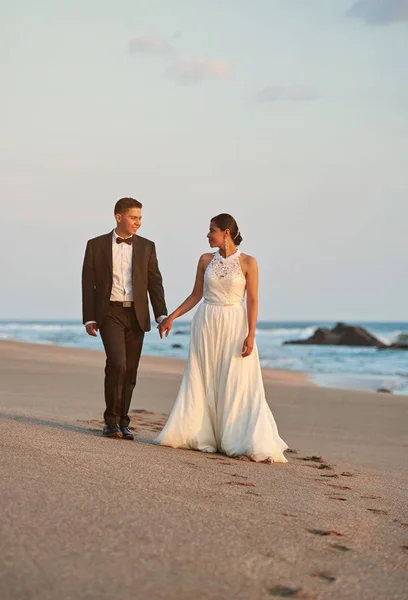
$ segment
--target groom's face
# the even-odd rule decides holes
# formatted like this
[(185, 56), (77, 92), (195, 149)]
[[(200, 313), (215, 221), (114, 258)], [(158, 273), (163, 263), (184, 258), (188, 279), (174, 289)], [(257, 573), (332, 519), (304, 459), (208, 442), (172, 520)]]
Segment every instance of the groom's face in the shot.
[(125, 236), (130, 236), (136, 234), (138, 230), (141, 226), (142, 218), (142, 210), (139, 208), (130, 208), (124, 213), (115, 215), (117, 223), (117, 231), (121, 233), (122, 237)]

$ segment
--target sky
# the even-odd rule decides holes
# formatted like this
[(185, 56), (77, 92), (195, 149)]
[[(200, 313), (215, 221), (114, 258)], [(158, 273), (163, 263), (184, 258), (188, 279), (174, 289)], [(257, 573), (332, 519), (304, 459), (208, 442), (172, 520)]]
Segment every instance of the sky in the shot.
[(1, 96), (2, 132), (0, 140), (0, 205), (3, 225), (0, 240), (0, 319), (81, 319), (81, 271), (86, 240), (114, 228), (113, 207), (118, 198), (129, 195), (143, 202), (143, 227), (138, 233), (156, 242), (169, 310), (176, 308), (192, 290), (198, 257), (209, 249), (206, 239), (210, 218), (225, 211), (235, 216), (244, 239), (241, 250), (257, 258), (260, 272), (259, 318), (275, 320), (408, 320), (408, 0), (106, 0), (43, 1), (7, 0), (0, 7)]

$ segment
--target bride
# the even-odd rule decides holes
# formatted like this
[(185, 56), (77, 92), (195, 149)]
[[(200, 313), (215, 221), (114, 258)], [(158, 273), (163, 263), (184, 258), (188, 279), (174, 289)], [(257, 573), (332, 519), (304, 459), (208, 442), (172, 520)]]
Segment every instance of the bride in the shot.
[[(207, 237), (212, 248), (218, 248), (217, 252), (203, 254), (199, 260), (194, 289), (185, 301), (158, 326), (160, 335), (168, 336), (175, 319), (191, 310), (204, 297), (192, 321), (189, 357), (177, 398), (166, 425), (154, 442), (176, 448), (188, 448), (211, 453), (220, 452), (232, 457), (247, 457), (255, 461), (287, 463), (284, 453), (287, 446), (279, 436), (275, 421), (266, 401), (255, 335), (258, 306), (258, 271), (256, 259), (239, 251), (238, 247), (242, 240), (235, 218), (228, 214), (220, 214), (212, 219)], [(247, 313), (242, 305), (246, 291)]]

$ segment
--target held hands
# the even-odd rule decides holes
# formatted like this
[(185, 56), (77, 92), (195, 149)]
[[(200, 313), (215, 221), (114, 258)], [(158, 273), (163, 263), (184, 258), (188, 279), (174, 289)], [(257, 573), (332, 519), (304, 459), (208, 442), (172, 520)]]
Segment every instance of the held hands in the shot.
[(96, 323), (90, 323), (86, 325), (86, 331), (88, 334), (88, 335), (96, 337), (97, 335), (98, 327)]
[(244, 341), (242, 349), (242, 356), (243, 358), (249, 356), (252, 352), (254, 348), (255, 339), (253, 335), (248, 335)]
[(163, 333), (167, 338), (172, 328), (173, 320), (169, 317), (168, 317), (162, 321), (158, 326), (157, 329), (159, 330), (159, 334), (161, 339), (163, 338)]

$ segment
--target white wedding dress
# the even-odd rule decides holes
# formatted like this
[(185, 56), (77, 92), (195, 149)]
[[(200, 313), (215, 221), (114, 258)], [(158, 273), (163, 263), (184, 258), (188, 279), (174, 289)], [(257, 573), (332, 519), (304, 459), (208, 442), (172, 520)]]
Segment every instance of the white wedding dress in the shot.
[(189, 357), (177, 398), (165, 427), (156, 439), (155, 443), (176, 448), (188, 448), (211, 453), (220, 452), (232, 457), (246, 456), (255, 461), (287, 463), (283, 453), (287, 446), (279, 436), (275, 421), (266, 401), (258, 353), (256, 343), (251, 356), (241, 357), (242, 348), (248, 329), (246, 313), (243, 304), (246, 285), (246, 280), (241, 269), (239, 251), (225, 259), (217, 251), (204, 274), (204, 301), (199, 307), (192, 321)]

